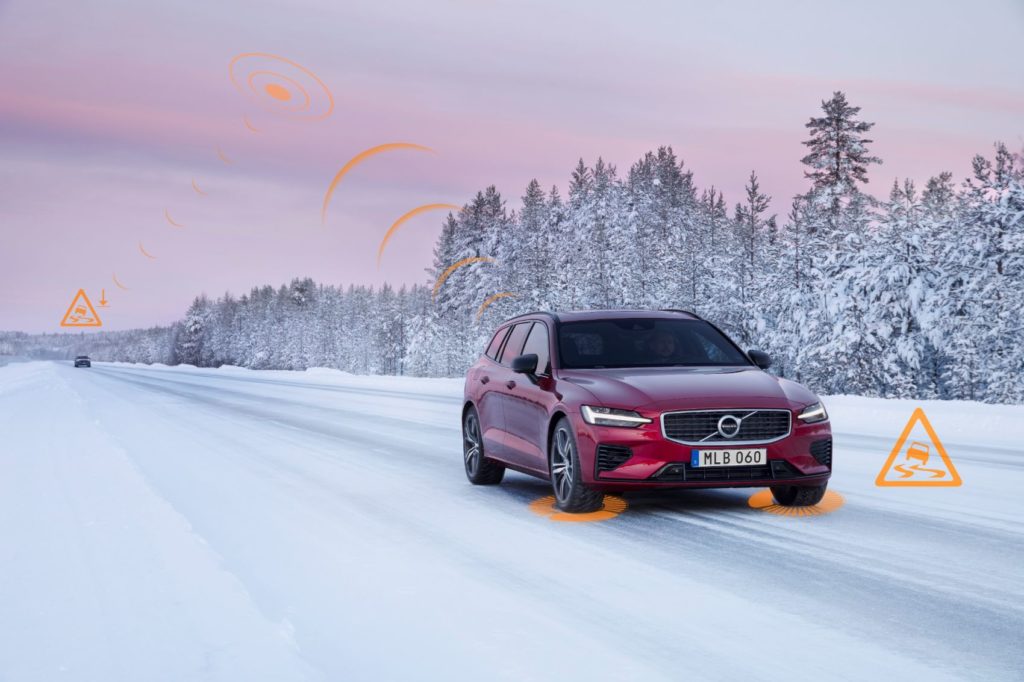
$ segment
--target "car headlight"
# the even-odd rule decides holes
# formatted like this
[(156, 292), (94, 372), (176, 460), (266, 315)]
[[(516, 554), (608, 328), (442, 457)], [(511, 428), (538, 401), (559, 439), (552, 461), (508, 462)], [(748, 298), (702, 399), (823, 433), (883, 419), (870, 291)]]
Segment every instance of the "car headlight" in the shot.
[(589, 424), (607, 426), (634, 428), (644, 424), (652, 423), (651, 419), (643, 417), (635, 411), (611, 408), (583, 405), (581, 410), (584, 420)]
[(806, 423), (815, 423), (827, 420), (828, 416), (824, 406), (821, 402), (817, 402), (806, 407), (798, 414), (798, 418)]

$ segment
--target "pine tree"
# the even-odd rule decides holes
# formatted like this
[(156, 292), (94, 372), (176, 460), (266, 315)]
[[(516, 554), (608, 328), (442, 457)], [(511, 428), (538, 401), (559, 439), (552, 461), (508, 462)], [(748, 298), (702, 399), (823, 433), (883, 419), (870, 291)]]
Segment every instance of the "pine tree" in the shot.
[(730, 333), (734, 332), (737, 322), (736, 309), (732, 304), (737, 292), (735, 261), (737, 260), (733, 242), (735, 231), (727, 211), (724, 195), (713, 187), (709, 191), (705, 191), (702, 196), (698, 230), (690, 232), (691, 237), (688, 246), (692, 254), (694, 293), (693, 310), (717, 323)]
[(751, 171), (746, 188), (746, 202), (736, 205), (735, 214), (736, 239), (741, 257), (734, 266), (738, 283), (738, 322), (736, 330), (740, 341), (747, 345), (753, 344), (757, 334), (765, 326), (764, 311), (760, 304), (765, 296), (762, 289), (766, 279), (764, 261), (767, 251), (768, 230), (769, 220), (774, 227), (774, 217), (764, 218), (772, 199), (761, 191), (756, 173)]
[(830, 100), (821, 102), (824, 116), (811, 118), (806, 126), (811, 132), (811, 138), (803, 143), (810, 151), (801, 161), (810, 169), (805, 171), (805, 176), (812, 181), (811, 195), (824, 210), (830, 230), (834, 232), (840, 227), (844, 202), (859, 193), (859, 185), (868, 183), (867, 171), (870, 164), (880, 164), (882, 159), (869, 155), (867, 146), (873, 142), (864, 136), (875, 124), (857, 120), (860, 108), (849, 105), (843, 92), (837, 90)]
[(581, 158), (572, 174), (568, 191), (568, 202), (566, 208), (566, 219), (562, 224), (561, 239), (554, 263), (557, 272), (556, 283), (562, 293), (561, 300), (563, 309), (578, 309), (584, 305), (584, 293), (580, 285), (581, 278), (587, 266), (579, 256), (585, 234), (593, 222), (592, 205), (593, 177)]
[(546, 281), (549, 285), (543, 290), (537, 308), (544, 310), (555, 310), (564, 309), (569, 306), (564, 297), (566, 291), (560, 266), (563, 252), (568, 248), (569, 240), (568, 228), (569, 224), (566, 218), (566, 209), (556, 185), (552, 187), (548, 194), (546, 203), (547, 219), (546, 231), (547, 253), (545, 264), (548, 274)]
[(966, 240), (960, 240), (964, 248), (959, 255), (951, 254), (967, 273), (957, 292), (970, 327), (960, 333), (968, 332), (976, 348), (969, 353), (969, 363), (978, 369), (976, 392), (981, 399), (992, 401), (1020, 400), (1024, 393), (1020, 387), (1019, 372), (1024, 363), (1024, 346), (1021, 342), (1020, 308), (1024, 297), (1024, 164), (1002, 144), (997, 144), (995, 158), (991, 161), (979, 155), (973, 160), (973, 177), (965, 182), (964, 203)]
[(533, 178), (528, 185), (522, 199), (522, 207), (518, 215), (516, 234), (519, 238), (519, 245), (516, 251), (520, 252), (517, 268), (518, 280), (513, 288), (519, 293), (524, 306), (533, 309), (539, 308), (544, 291), (550, 287), (548, 263), (550, 255), (547, 234), (549, 223), (547, 199), (537, 180)]
[(593, 169), (591, 190), (583, 207), (583, 214), (587, 218), (576, 225), (579, 241), (579, 265), (576, 269), (575, 277), (581, 305), (586, 308), (612, 308), (616, 294), (612, 285), (611, 265), (618, 254), (613, 252), (611, 235), (616, 229), (616, 220), (620, 196), (614, 167), (606, 164), (599, 157)]
[(195, 298), (186, 313), (181, 330), (175, 342), (174, 351), (174, 363), (191, 364), (198, 366), (202, 366), (203, 353), (206, 340), (206, 330), (210, 317), (209, 313), (210, 303), (204, 294)]

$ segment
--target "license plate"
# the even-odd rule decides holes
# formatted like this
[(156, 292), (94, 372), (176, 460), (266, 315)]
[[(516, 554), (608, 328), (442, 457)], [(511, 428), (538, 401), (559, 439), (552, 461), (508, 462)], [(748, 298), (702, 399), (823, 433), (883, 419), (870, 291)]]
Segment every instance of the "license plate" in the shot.
[(692, 450), (691, 457), (691, 467), (720, 467), (765, 465), (767, 461), (767, 450), (763, 448), (738, 448), (734, 449)]

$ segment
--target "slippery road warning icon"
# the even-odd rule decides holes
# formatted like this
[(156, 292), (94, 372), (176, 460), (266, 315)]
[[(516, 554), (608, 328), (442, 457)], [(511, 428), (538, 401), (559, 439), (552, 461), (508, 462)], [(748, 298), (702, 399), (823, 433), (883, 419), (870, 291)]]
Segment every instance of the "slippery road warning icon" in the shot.
[[(952, 487), (961, 485), (962, 481), (947, 453), (922, 409), (916, 408), (879, 474), (876, 479), (876, 486), (917, 486)], [(908, 441), (913, 433), (916, 439)]]
[(96, 311), (83, 289), (79, 289), (67, 310), (61, 322), (61, 327), (101, 327), (102, 323)]

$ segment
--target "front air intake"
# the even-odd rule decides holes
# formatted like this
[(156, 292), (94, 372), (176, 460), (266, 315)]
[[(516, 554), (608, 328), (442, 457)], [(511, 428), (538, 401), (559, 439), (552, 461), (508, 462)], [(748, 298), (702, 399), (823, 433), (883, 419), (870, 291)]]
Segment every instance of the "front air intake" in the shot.
[(631, 449), (625, 446), (601, 444), (597, 446), (596, 457), (596, 467), (598, 473), (611, 471), (616, 469), (627, 461), (632, 455)]
[(832, 438), (813, 442), (810, 447), (810, 454), (820, 463), (832, 469)]

